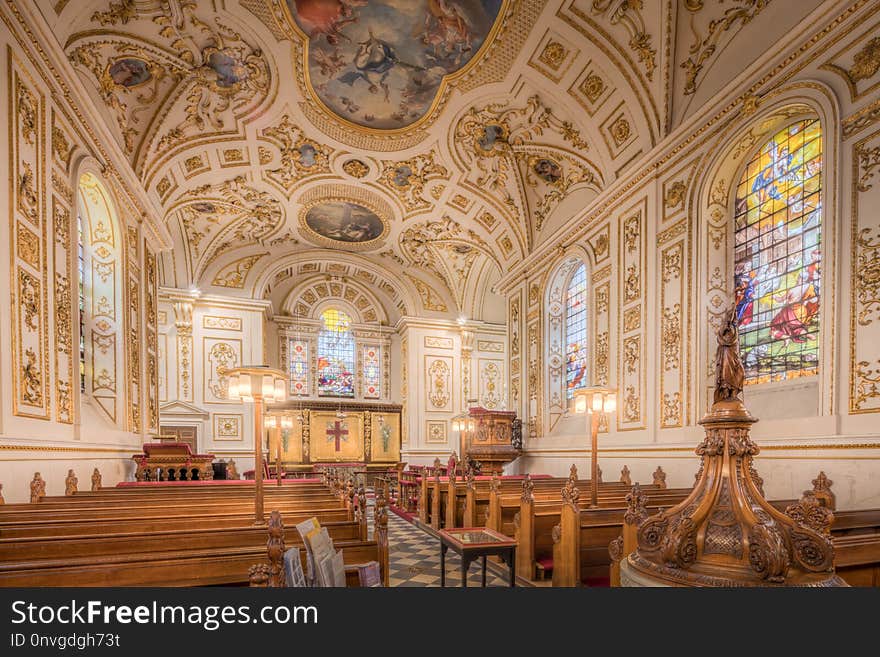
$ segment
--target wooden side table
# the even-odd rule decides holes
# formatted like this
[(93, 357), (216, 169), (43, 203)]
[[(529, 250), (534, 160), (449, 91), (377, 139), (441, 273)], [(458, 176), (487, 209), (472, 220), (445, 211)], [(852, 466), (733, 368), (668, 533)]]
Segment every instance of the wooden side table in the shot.
[(482, 557), (482, 586), (486, 588), (487, 574), (487, 556), (498, 556), (509, 566), (510, 587), (515, 587), (515, 561), (517, 541), (507, 536), (493, 530), (484, 528), (456, 528), (447, 530), (440, 530), (439, 535), (441, 543), (441, 587), (445, 587), (445, 561), (446, 553), (450, 548), (461, 557), (461, 572), (462, 586), (467, 588), (467, 575), (470, 564), (477, 558)]

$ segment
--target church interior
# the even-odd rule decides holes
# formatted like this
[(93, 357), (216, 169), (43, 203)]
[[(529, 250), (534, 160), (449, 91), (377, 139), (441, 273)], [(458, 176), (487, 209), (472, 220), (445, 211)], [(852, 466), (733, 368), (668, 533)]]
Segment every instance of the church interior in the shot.
[(880, 213), (880, 48), (880, 1), (866, 0), (6, 0), (0, 2), (1, 114), (0, 167), (10, 238), (0, 246), (0, 396), (0, 586), (840, 586), (880, 586)]

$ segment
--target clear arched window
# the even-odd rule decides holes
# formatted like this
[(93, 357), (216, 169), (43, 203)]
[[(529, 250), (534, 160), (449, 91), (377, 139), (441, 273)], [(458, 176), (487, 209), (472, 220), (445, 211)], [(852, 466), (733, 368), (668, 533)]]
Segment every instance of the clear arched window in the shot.
[(351, 319), (347, 314), (331, 307), (321, 314), (321, 328), (318, 338), (317, 367), (318, 396), (354, 397), (355, 340), (351, 330)]
[(568, 400), (573, 397), (574, 391), (587, 386), (587, 360), (588, 356), (587, 333), (587, 284), (586, 267), (582, 262), (576, 268), (571, 278), (567, 289), (565, 303), (566, 366), (566, 393)]
[(821, 193), (822, 147), (820, 122), (814, 119), (797, 122), (776, 133), (750, 160), (736, 190), (735, 219), (735, 258), (734, 281), (741, 350), (747, 383), (755, 384), (815, 375), (818, 369), (820, 319), (822, 198)]

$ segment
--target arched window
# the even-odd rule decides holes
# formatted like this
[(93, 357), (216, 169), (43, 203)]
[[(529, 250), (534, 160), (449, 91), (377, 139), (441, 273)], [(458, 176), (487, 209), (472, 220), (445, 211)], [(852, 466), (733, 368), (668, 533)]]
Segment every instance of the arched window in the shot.
[(116, 217), (112, 198), (102, 182), (93, 173), (84, 173), (80, 178), (78, 186), (78, 270), (80, 355), (80, 386), (83, 398), (92, 401), (114, 425), (123, 423), (122, 405), (125, 371), (123, 359), (124, 340), (119, 338), (123, 333), (123, 285), (122, 234)]
[(778, 381), (817, 374), (820, 320), (822, 198), (821, 192), (822, 150), (821, 127), (817, 118), (792, 124), (775, 134), (749, 161), (736, 190), (734, 280), (741, 350), (747, 385)]
[(587, 376), (587, 360), (588, 356), (587, 333), (587, 285), (586, 266), (582, 263), (577, 266), (572, 276), (567, 289), (565, 303), (566, 368), (566, 391), (567, 399), (572, 399), (575, 390), (586, 387), (588, 383)]
[(347, 314), (331, 307), (321, 314), (321, 329), (318, 336), (317, 362), (318, 396), (354, 397), (355, 341), (351, 329), (351, 320)]

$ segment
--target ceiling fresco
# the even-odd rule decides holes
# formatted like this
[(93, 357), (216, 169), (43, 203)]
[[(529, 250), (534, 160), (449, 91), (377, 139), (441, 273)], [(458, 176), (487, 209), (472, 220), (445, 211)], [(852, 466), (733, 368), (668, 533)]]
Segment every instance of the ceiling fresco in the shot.
[(390, 317), (408, 313), (479, 318), (496, 281), (589, 210), (594, 200), (678, 125), (693, 99), (710, 93), (736, 68), (736, 40), (770, 28), (783, 10), (768, 2), (728, 14), (726, 4), (693, 2), (677, 10), (673, 1), (644, 3), (592, 0), (81, 0), (33, 0), (67, 57), (71, 79), (91, 100), (175, 241), (173, 249), (162, 254), (160, 277), (166, 287), (259, 298), (271, 294), (276, 312), (285, 313), (279, 289), (321, 263), (321, 276), (355, 276), (389, 287), (382, 295)]
[(431, 107), (445, 78), (460, 71), (473, 60), (492, 33), (504, 0), (286, 0), (293, 19), (308, 37), (307, 68), (311, 87), (326, 107), (340, 118), (365, 127), (380, 129), (398, 129), (407, 127), (421, 119)]

